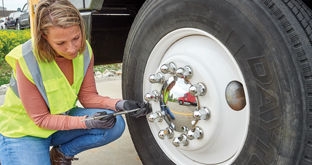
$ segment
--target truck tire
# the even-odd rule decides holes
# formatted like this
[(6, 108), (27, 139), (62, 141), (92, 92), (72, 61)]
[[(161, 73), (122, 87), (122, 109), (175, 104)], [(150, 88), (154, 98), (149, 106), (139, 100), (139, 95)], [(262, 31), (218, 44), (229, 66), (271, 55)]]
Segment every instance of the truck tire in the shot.
[[(122, 85), (124, 99), (147, 100), (154, 111), (146, 117), (135, 119), (127, 116), (127, 122), (133, 142), (143, 164), (168, 164), (190, 165), (204, 164), (235, 165), (312, 165), (312, 69), (312, 11), (300, 0), (239, 0), (235, 1), (221, 0), (147, 0), (140, 10), (129, 33), (124, 55)], [(197, 106), (189, 106), (190, 112), (178, 111), (186, 105), (175, 106), (174, 102), (163, 103), (163, 92), (171, 81), (187, 86), (197, 99)], [(172, 101), (178, 92), (170, 90)], [(173, 115), (168, 114), (161, 107), (166, 106)]]

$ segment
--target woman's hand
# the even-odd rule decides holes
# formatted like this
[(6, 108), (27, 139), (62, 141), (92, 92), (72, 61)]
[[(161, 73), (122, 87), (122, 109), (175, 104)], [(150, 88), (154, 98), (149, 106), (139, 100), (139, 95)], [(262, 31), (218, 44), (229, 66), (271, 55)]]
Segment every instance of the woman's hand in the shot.
[(116, 107), (117, 111), (126, 111), (135, 109), (140, 108), (140, 110), (133, 112), (129, 113), (130, 116), (133, 117), (137, 118), (142, 116), (146, 116), (147, 114), (151, 112), (151, 109), (148, 103), (143, 102), (139, 101), (129, 100), (119, 100), (121, 101), (117, 102)]

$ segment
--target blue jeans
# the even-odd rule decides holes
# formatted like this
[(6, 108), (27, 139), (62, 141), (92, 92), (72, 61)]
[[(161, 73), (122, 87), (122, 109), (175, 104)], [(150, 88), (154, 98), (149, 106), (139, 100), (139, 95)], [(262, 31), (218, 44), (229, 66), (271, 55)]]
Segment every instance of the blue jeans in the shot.
[[(78, 129), (74, 130), (58, 131), (53, 134), (47, 138), (41, 138), (28, 136), (19, 138), (12, 138), (6, 137), (0, 134), (0, 159), (1, 165), (50, 165), (50, 161), (49, 150), (50, 146), (59, 146), (60, 151), (66, 156), (73, 156), (83, 151), (93, 148), (102, 146), (107, 144), (119, 138), (122, 134), (125, 128), (125, 124), (124, 120), (121, 116), (117, 116), (116, 123), (113, 128), (105, 129)], [(86, 115), (90, 116), (96, 112), (105, 111), (108, 113), (114, 112), (110, 110), (97, 109), (93, 109), (75, 108), (69, 111), (69, 116), (82, 116)]]

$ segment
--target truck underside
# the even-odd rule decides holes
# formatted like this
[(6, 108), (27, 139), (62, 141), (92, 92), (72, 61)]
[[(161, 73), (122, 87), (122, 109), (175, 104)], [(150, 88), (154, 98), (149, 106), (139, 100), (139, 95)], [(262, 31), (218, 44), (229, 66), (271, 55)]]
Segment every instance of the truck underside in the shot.
[(97, 3), (95, 7), (91, 2), (89, 7), (79, 9), (83, 15), (86, 22), (87, 31), (91, 45), (94, 51), (95, 59), (95, 64), (101, 64), (118, 63), (122, 62), (123, 52), (129, 31), (135, 17), (138, 11), (144, 2), (144, 0), (105, 0), (100, 9)]

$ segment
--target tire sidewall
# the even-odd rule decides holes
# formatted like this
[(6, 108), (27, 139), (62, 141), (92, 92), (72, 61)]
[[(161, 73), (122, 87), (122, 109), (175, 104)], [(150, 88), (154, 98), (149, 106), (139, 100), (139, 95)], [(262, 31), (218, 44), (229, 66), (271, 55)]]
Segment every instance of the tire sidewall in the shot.
[[(207, 32), (211, 34), (221, 41), (234, 56), (245, 78), (248, 91), (250, 98), (250, 121), (248, 135), (243, 149), (235, 163), (236, 164), (270, 164), (278, 159), (281, 152), (283, 155), (283, 163), (292, 165), (294, 157), (294, 153), (298, 152), (298, 145), (295, 139), (299, 139), (300, 135), (300, 122), (302, 114), (301, 109), (299, 81), (297, 78), (296, 67), (292, 60), (290, 47), (278, 26), (261, 5), (254, 2), (238, 3), (240, 2), (225, 2), (205, 0), (195, 0), (191, 1), (183, 0), (173, 0), (169, 1), (163, 0), (155, 2), (147, 2), (135, 22), (126, 45), (123, 72), (123, 90), (123, 96), (127, 99), (135, 99), (142, 100), (143, 96), (143, 89), (142, 85), (145, 65), (153, 48), (161, 38), (170, 32), (182, 28), (196, 28)], [(129, 128), (135, 127), (135, 131), (130, 132), (135, 143), (137, 150), (145, 151), (146, 147), (154, 146), (155, 150), (160, 152), (153, 152), (153, 157), (159, 158), (164, 155), (157, 146), (156, 142), (145, 136), (152, 137), (146, 119), (134, 120), (128, 117)], [(143, 163), (152, 158), (146, 153), (141, 156)], [(156, 159), (152, 159), (153, 161), (148, 163), (155, 163)], [(139, 133), (142, 136), (134, 136)], [(167, 157), (165, 160), (170, 162)]]

